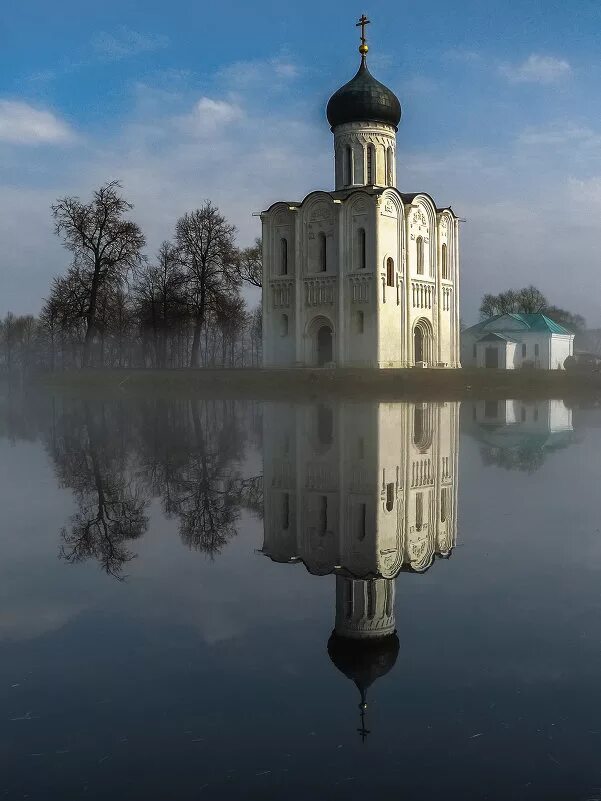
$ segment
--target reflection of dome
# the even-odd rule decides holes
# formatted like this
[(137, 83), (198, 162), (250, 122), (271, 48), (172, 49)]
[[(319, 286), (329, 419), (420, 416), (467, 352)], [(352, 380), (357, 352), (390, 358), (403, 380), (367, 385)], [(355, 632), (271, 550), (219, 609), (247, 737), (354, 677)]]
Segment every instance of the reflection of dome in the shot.
[(334, 630), (328, 641), (328, 653), (333, 664), (348, 678), (355, 683), (360, 692), (363, 702), (367, 690), (374, 681), (388, 673), (395, 665), (399, 650), (399, 641), (396, 632), (383, 637), (362, 639), (339, 636)]
[(397, 128), (401, 118), (401, 108), (399, 100), (393, 92), (373, 77), (367, 66), (365, 58), (362, 58), (360, 67), (353, 79), (336, 91), (329, 100), (327, 107), (327, 117), (331, 127), (334, 128), (344, 123), (361, 122), (381, 122)]

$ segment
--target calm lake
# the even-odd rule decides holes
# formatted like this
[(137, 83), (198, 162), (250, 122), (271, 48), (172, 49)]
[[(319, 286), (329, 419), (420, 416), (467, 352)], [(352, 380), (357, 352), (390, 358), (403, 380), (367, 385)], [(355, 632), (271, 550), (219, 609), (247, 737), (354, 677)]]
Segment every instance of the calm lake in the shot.
[(348, 799), (376, 797), (384, 790), (402, 799), (601, 799), (601, 409), (568, 406), (562, 401), (472, 401), (441, 403), (316, 402), (291, 403), (145, 398), (104, 401), (4, 390), (0, 400), (0, 799)]

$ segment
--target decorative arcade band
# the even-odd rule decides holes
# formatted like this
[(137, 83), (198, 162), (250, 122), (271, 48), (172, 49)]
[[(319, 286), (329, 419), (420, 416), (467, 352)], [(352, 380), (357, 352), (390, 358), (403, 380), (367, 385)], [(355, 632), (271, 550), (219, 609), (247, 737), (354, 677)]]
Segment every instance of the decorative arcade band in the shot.
[(265, 528), (263, 553), (279, 563), (301, 563), (314, 575), (336, 575), (336, 622), (327, 648), (334, 665), (356, 684), (360, 694), (361, 738), (368, 734), (365, 719), (368, 686), (393, 668), (399, 649), (394, 610), (395, 578), (402, 572), (423, 573), (439, 558), (449, 558), (457, 540), (457, 470), (459, 427), (459, 403), (418, 403), (343, 402), (300, 405), (272, 403), (264, 407), (264, 494)]

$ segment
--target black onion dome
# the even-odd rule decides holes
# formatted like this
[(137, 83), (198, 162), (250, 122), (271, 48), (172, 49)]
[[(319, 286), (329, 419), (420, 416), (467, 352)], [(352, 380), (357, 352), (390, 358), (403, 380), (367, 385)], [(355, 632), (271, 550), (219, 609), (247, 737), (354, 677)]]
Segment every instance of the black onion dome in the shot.
[(396, 130), (401, 118), (401, 106), (399, 100), (393, 92), (373, 77), (367, 66), (365, 58), (363, 58), (360, 67), (353, 79), (336, 91), (328, 101), (326, 115), (332, 129), (342, 124), (354, 122), (380, 122), (393, 126)]
[(334, 631), (329, 639), (327, 649), (331, 660), (338, 670), (355, 683), (363, 696), (370, 685), (377, 679), (387, 674), (395, 665), (399, 650), (399, 641), (396, 632), (392, 634), (381, 637), (358, 639), (340, 636)]

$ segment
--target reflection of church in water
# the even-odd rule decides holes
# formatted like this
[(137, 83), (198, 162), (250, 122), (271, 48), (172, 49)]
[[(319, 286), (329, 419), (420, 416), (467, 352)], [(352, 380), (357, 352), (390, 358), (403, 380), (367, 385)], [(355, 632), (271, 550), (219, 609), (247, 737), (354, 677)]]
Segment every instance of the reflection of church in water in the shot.
[(448, 558), (455, 544), (457, 525), (457, 469), (459, 422), (459, 403), (404, 403), (344, 402), (300, 405), (266, 404), (264, 411), (264, 472), (265, 532), (263, 552), (276, 562), (301, 563), (314, 575), (336, 575), (336, 603), (335, 626), (328, 643), (328, 652), (335, 666), (356, 683), (361, 696), (361, 735), (365, 738), (366, 691), (371, 684), (394, 666), (399, 648), (394, 612), (395, 578), (402, 572), (425, 572), (437, 557)]

